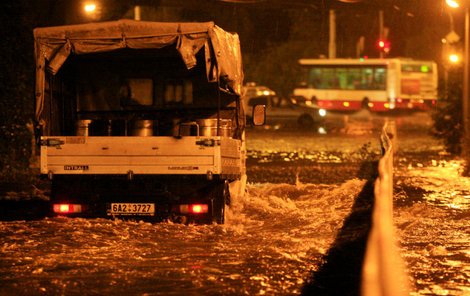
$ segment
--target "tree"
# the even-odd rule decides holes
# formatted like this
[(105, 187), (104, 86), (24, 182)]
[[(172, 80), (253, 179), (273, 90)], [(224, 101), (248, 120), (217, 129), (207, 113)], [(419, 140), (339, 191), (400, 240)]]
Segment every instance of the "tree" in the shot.
[(3, 41), (0, 46), (1, 58), (0, 85), (1, 92), (0, 96), (0, 152), (2, 156), (0, 160), (0, 171), (3, 181), (8, 181), (14, 179), (28, 169), (30, 160), (32, 135), (30, 130), (33, 108), (34, 87), (33, 82), (34, 67), (32, 29), (24, 10), (25, 3), (22, 1), (2, 3), (2, 10), (4, 14), (0, 20), (0, 25), (7, 33), (2, 36)]
[[(442, 98), (439, 102), (436, 109), (433, 113), (432, 116), (434, 123), (434, 135), (439, 138), (443, 139), (447, 151), (457, 155), (461, 153), (462, 122), (462, 76), (460, 71), (449, 71), (448, 88), (448, 92), (447, 96), (442, 95), (442, 90), (440, 97)], [(441, 85), (446, 82), (441, 81)]]

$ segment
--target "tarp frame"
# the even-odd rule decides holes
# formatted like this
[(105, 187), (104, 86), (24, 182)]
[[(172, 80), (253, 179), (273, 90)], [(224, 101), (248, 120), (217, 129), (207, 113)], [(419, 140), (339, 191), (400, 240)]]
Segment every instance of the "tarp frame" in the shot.
[(148, 22), (129, 20), (120, 20), (108, 22), (40, 28), (34, 29), (36, 69), (36, 89), (35, 93), (36, 101), (35, 119), (41, 126), (46, 124), (42, 118), (45, 96), (45, 72), (47, 71), (55, 75), (71, 54), (81, 54), (107, 52), (125, 48), (138, 49), (156, 49), (171, 45), (175, 45), (187, 68), (190, 69), (196, 65), (196, 55), (203, 47), (205, 51), (207, 77), (209, 82), (217, 82), (224, 81), (235, 94), (241, 96), (243, 81), (243, 72), (239, 39), (237, 34), (226, 32), (212, 22), (192, 23), (170, 23)]

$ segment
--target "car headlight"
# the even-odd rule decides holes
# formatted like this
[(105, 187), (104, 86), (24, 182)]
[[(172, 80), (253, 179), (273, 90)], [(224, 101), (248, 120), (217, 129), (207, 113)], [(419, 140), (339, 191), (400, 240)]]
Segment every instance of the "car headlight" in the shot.
[(327, 111), (324, 109), (319, 109), (318, 112), (321, 117), (327, 116), (326, 115)]

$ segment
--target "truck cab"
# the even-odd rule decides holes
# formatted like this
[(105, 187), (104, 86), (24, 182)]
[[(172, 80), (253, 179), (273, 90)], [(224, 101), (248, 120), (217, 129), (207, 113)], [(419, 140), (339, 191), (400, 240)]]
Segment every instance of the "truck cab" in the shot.
[(243, 195), (246, 180), (244, 131), (245, 121), (241, 90), (243, 78), (239, 39), (236, 34), (229, 33), (212, 23), (166, 23), (121, 20), (112, 22), (42, 28), (35, 29), (36, 79), (36, 107), (37, 137), (40, 148), (40, 173), (51, 181), (51, 209), (54, 215), (81, 216), (102, 216), (151, 220), (170, 220), (183, 222), (224, 223), (225, 209), (233, 195)]

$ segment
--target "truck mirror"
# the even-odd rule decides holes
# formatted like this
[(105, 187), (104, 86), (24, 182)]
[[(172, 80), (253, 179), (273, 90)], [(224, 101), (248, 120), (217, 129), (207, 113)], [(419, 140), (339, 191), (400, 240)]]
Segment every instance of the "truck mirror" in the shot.
[(254, 105), (253, 108), (252, 112), (253, 124), (255, 126), (260, 126), (265, 124), (266, 120), (266, 105)]

